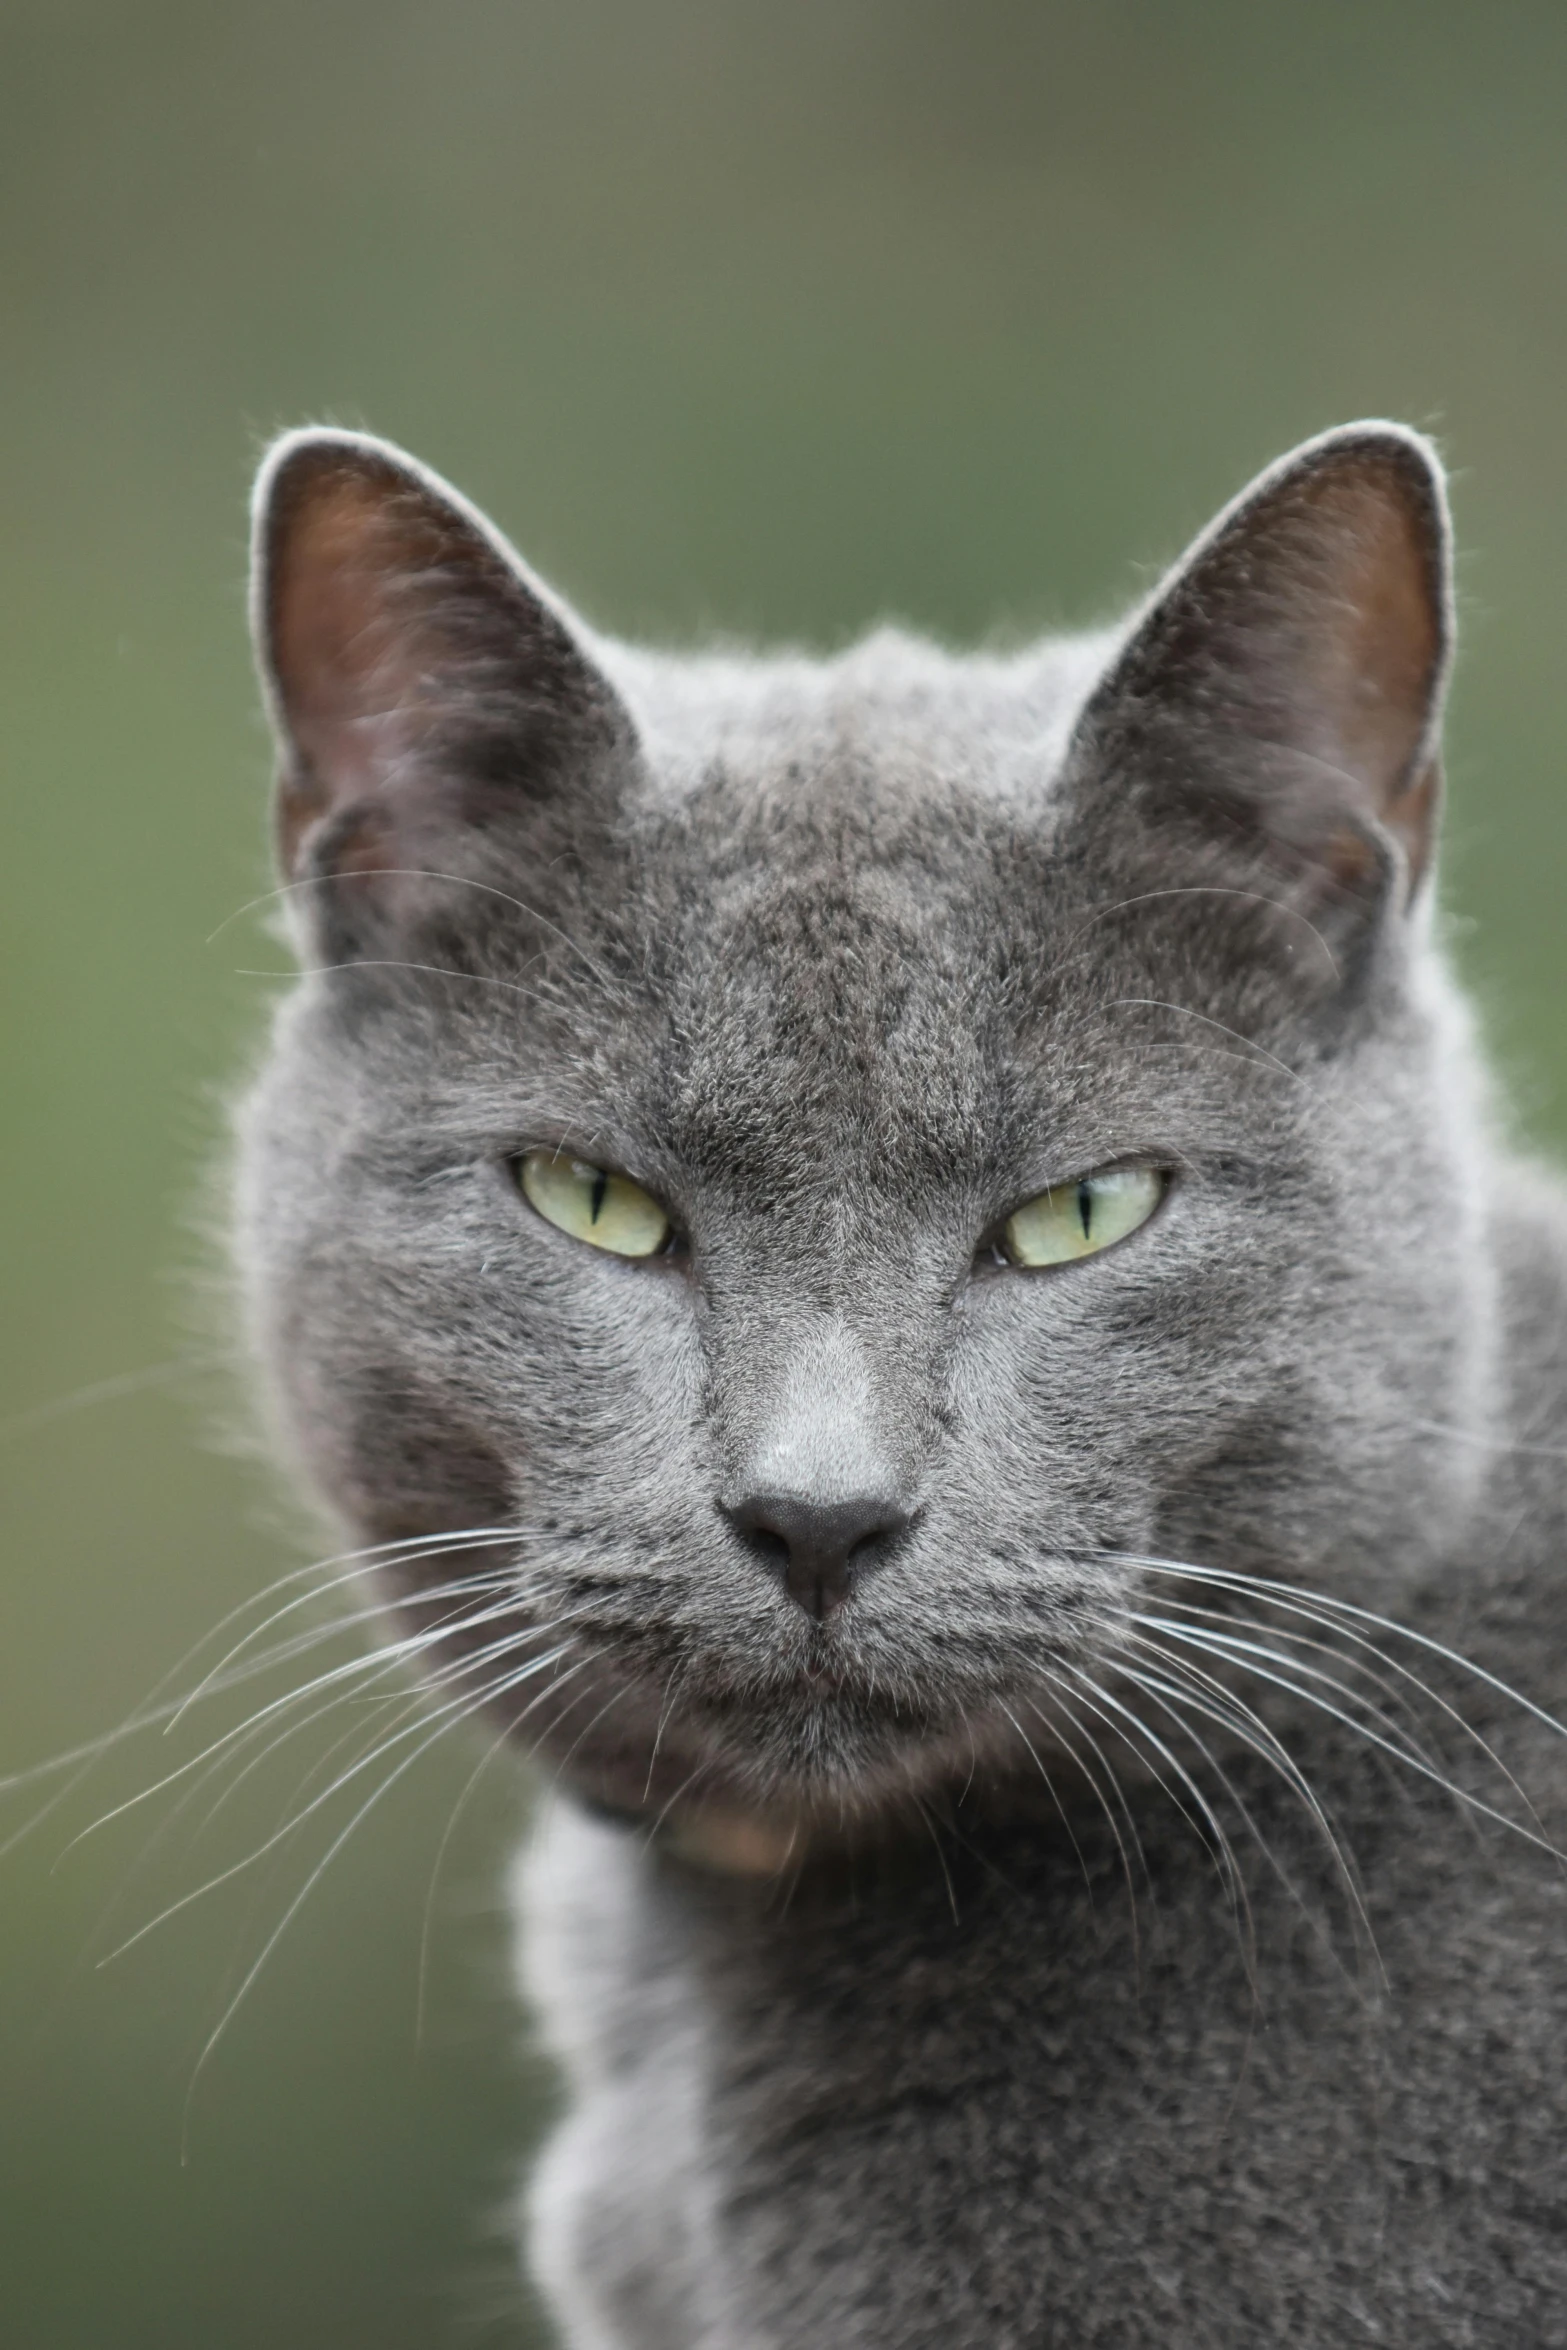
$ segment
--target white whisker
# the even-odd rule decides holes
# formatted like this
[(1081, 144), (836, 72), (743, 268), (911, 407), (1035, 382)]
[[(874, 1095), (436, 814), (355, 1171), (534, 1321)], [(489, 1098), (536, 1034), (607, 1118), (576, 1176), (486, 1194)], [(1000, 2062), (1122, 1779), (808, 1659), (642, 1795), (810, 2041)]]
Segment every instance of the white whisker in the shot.
[(261, 1723), (320, 1694), (323, 1690), (352, 1683), (360, 1677), (392, 1672), (459, 1632), (464, 1632), (517, 1613), (517, 1596), (508, 1590), (498, 1604), (442, 1623), (354, 1657), (273, 1700), (242, 1723), (231, 1727), (195, 1756), (99, 1816), (65, 1846), (66, 1853), (117, 1818), (142, 1805), (236, 1741), (246, 1739)]
[[(460, 1721), (480, 1712), (525, 1676), (512, 1675), (469, 1700), (464, 1710), (445, 1709), (428, 1736), (403, 1758), (358, 1809), (321, 1858), (267, 1940), (198, 2053), (187, 2092), (185, 2111), (187, 2127), (191, 2102), (202, 2071), (275, 1948), (334, 1859), (366, 1817), (433, 1744)], [(581, 1669), (580, 1665), (569, 1668), (563, 1679)], [(182, 2162), (188, 2150), (182, 2146)]]
[[(1312, 1595), (1300, 1591), (1289, 1598), (1270, 1592), (1261, 1594), (1266, 1606), (1310, 1623), (1373, 1658), (1445, 1715), (1507, 1782), (1543, 1835), (1543, 1824), (1524, 1788), (1490, 1742), (1451, 1702), (1397, 1657), (1391, 1656), (1356, 1627), (1339, 1621), (1330, 1604), (1317, 1604)], [(1280, 1626), (1250, 1626), (1269, 1639), (1282, 1639), (1310, 1646), (1361, 1672), (1399, 1702), (1402, 1711), (1412, 1712), (1407, 1700), (1391, 1689), (1361, 1656), (1347, 1656), (1342, 1648), (1320, 1644)], [(1178, 1599), (1160, 1603), (1202, 1621), (1242, 1631), (1248, 1628), (1247, 1619)], [(1447, 1651), (1448, 1661), (1457, 1664), (1466, 1661)], [(1365, 1702), (1355, 1691), (1356, 1702)]]
[[(324, 1563), (330, 1566), (349, 1564), (347, 1572), (295, 1597), (251, 1629), (196, 1683), (167, 1726), (171, 1730), (187, 1709), (199, 1701), (210, 1681), (274, 1624), (301, 1608), (314, 1604), (327, 1593), (374, 1573), (376, 1569), (394, 1563), (400, 1566), (418, 1565), (453, 1548), (460, 1550), (490, 1548), (516, 1543), (516, 1530), (508, 1529), (503, 1533), (465, 1534), (428, 1540), (409, 1552), (400, 1546), (394, 1562), (386, 1553), (352, 1554)], [(476, 1580), (470, 1577), (453, 1584), (442, 1581), (442, 1594)], [(404, 1595), (384, 1603), (391, 1608), (408, 1604)], [(505, 1568), (490, 1571), (498, 1577), (506, 1573)]]
[(1195, 1781), (1158, 1734), (1075, 1663), (1068, 1668), (1077, 1683), (1100, 1708), (1107, 1708), (1131, 1726), (1137, 1737), (1146, 1741), (1186, 1788), (1216, 1842), (1212, 1843), (1157, 1769), (1148, 1765), (1156, 1781), (1209, 1853), (1233, 1906), (1240, 1900), (1239, 1876), (1225, 1831)]
[(1416, 1629), (1324, 1592), (1305, 1591), (1297, 1586), (1217, 1568), (1201, 1568), (1185, 1563), (1109, 1551), (1104, 1556), (1150, 1572), (1169, 1574), (1207, 1583), (1232, 1586), (1295, 1603), (1308, 1599), (1313, 1604), (1408, 1641), (1466, 1673), (1530, 1715), (1559, 1736), (1567, 1737), (1567, 1728), (1548, 1711), (1480, 1665)]
[[(1416, 1752), (1352, 1716), (1318, 1692), (1278, 1673), (1270, 1672), (1252, 1659), (1245, 1659), (1246, 1668), (1262, 1680), (1319, 1709), (1407, 1767), (1427, 1779), (1481, 1816), (1490, 1819), (1564, 1862), (1567, 1856), (1544, 1835), (1524, 1826), (1422, 1759)], [(1214, 1656), (1233, 1656), (1236, 1643), (1220, 1648), (1209, 1634), (1193, 1629), (1167, 1626), (1170, 1636), (1184, 1640)]]
[(1223, 1630), (1206, 1625), (1195, 1625), (1138, 1611), (1129, 1611), (1128, 1620), (1154, 1632), (1166, 1632), (1186, 1645), (1199, 1645), (1217, 1659), (1233, 1659), (1243, 1670), (1251, 1670), (1250, 1659), (1258, 1657), (1332, 1688), (1348, 1702), (1362, 1707), (1391, 1740), (1407, 1739), (1410, 1755), (1419, 1760), (1431, 1776), (1440, 1776), (1434, 1761), (1415, 1736), (1354, 1687), (1304, 1659), (1280, 1654), (1263, 1640), (1247, 1640), (1243, 1629)]
[[(1178, 1685), (1173, 1689), (1164, 1682), (1165, 1693), (1182, 1705), (1192, 1705), (1217, 1727), (1227, 1729), (1273, 1768), (1307, 1809), (1325, 1842), (1373, 1949), (1376, 1942), (1355, 1874), (1324, 1806), (1292, 1755), (1268, 1723), (1234, 1691), (1197, 1666), (1133, 1635), (1127, 1635), (1156, 1658), (1160, 1667), (1177, 1675)], [(1271, 1850), (1263, 1839), (1258, 1838), (1264, 1852)]]
[(76, 1767), (68, 1784), (0, 1844), (0, 1858), (34, 1830), (79, 1786), (96, 1761), (139, 1732), (165, 1722), (185, 1708), (184, 1696), (158, 1702), (163, 1691), (217, 1638), (244, 1615), (277, 1592), (346, 1562), (388, 1560), (442, 1541), (475, 1544), (487, 1538), (516, 1538), (517, 1529), (476, 1529), (466, 1534), (438, 1538), (420, 1537), (379, 1544), (292, 1570), (230, 1610), (163, 1674), (132, 1713), (115, 1728), (15, 1773), (0, 1777), (0, 1796)]
[[(1272, 1768), (1318, 1819), (1308, 1792), (1303, 1795), (1292, 1759), (1259, 1721), (1254, 1726), (1230, 1702), (1224, 1687), (1183, 1659), (1169, 1657), (1152, 1643), (1138, 1642), (1174, 1679), (1174, 1687), (1161, 1671), (1133, 1665), (1122, 1655), (1117, 1669), (1146, 1694), (1181, 1731), (1209, 1767), (1276, 1879), (1314, 1933), (1325, 1939), (1319, 1917), (1289, 1873), (1236, 1786), (1189, 1717), (1192, 1713), (1229, 1733)], [(1380, 1966), (1380, 1959), (1348, 1859), (1330, 1829), (1324, 1835), (1338, 1873), (1345, 1879), (1351, 1904)], [(1242, 1878), (1247, 1917), (1248, 1969), (1254, 1983), (1255, 1932)], [(1337, 1964), (1339, 1954), (1327, 1945)]]
[[(1136, 1968), (1141, 1969), (1141, 1938), (1136, 1883), (1128, 1850), (1112, 1805), (1093, 1770), (1077, 1755), (1073, 1755), (1106, 1820), (1119, 1857), (1128, 1895), (1131, 1934)], [(1076, 1734), (1087, 1743), (1104, 1771), (1126, 1817), (1144, 1876), (1148, 1877), (1147, 1865), (1126, 1798), (1115, 1773), (1092, 1731), (1079, 1719), (1063, 1684), (1056, 1675), (1046, 1672), (1056, 1691), (1054, 1703), (1066, 1716)], [(1049, 1719), (1031, 1699), (1024, 1701), (1044, 1726), (1055, 1728)]]
[[(389, 1735), (334, 1780), (332, 1784), (243, 1857), (176, 1900), (103, 1957), (98, 1965), (107, 1966), (174, 1916), (254, 1865), (324, 1806), (363, 1771), (373, 1767), (386, 1753), (425, 1724), (422, 1719)], [(463, 1662), (432, 1681), (435, 1687), (467, 1674), (517, 1646), (517, 1638)], [(541, 1671), (568, 1654), (573, 1643), (569, 1642), (530, 1663), (527, 1672)], [(441, 1724), (473, 1702), (466, 1696), (436, 1709), (435, 1720)], [(410, 1708), (422, 1705), (421, 1692), (410, 1695)], [(502, 1688), (514, 1686), (517, 1676), (509, 1676)], [(489, 1701), (488, 1693), (477, 1702), (480, 1707)]]
[[(1053, 1781), (1037, 1749), (1005, 1702), (997, 1699), (998, 1708), (1015, 1732), (1036, 1768), (1076, 1855), (1086, 1888), (1092, 1901), (1092, 1882), (1085, 1857)], [(1068, 1746), (1067, 1750), (1077, 1769), (1082, 1770), (1082, 1764)]]

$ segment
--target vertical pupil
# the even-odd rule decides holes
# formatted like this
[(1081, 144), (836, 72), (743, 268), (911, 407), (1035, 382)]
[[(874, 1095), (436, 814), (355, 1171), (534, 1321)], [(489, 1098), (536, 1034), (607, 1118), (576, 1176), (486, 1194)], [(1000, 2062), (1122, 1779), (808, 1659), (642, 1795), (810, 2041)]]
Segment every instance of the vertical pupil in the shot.
[(1091, 1184), (1085, 1179), (1077, 1184), (1077, 1204), (1082, 1233), (1086, 1241), (1091, 1235), (1092, 1207), (1093, 1204)]
[[(595, 1174), (591, 1190), (590, 1222), (597, 1224), (608, 1186), (608, 1174), (599, 1169)], [(1087, 1228), (1085, 1220), (1085, 1233)]]

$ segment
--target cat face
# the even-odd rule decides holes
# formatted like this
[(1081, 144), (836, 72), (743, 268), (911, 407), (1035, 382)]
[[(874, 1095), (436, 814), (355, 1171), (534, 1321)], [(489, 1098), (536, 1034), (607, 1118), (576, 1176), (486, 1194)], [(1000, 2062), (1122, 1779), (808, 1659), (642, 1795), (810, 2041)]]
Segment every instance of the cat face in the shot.
[(1437, 712), (1447, 654), (1446, 525), (1430, 452), (1394, 427), (1358, 427), (1307, 446), (1230, 508), (1127, 629), (969, 661), (887, 633), (834, 660), (665, 659), (594, 641), (453, 492), (383, 445), (339, 434), (296, 435), (269, 460), (258, 502), (257, 639), (282, 751), (278, 828), (304, 975), (241, 1123), (240, 1255), (281, 1424), (305, 1472), (363, 1542), (399, 1544), (387, 1569), (455, 1680), (612, 1802), (866, 1809), (968, 1771), (1017, 1768), (1068, 1663), (1111, 1659), (1128, 1602), (1164, 1557), (1288, 1574), (1371, 1598), (1407, 1548), (1461, 1511), (1473, 1457), (1454, 1441), (1488, 1347), (1460, 1024), (1426, 934)]

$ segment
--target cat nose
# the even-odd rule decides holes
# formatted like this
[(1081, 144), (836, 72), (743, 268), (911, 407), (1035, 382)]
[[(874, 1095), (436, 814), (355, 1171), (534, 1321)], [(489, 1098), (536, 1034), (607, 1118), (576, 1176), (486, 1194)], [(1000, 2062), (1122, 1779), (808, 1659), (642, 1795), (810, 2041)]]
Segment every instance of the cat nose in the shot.
[(910, 1513), (884, 1496), (863, 1496), (824, 1505), (793, 1494), (757, 1493), (725, 1507), (725, 1512), (757, 1557), (781, 1574), (784, 1590), (809, 1616), (822, 1621), (844, 1603), (857, 1577), (877, 1566), (910, 1523)]

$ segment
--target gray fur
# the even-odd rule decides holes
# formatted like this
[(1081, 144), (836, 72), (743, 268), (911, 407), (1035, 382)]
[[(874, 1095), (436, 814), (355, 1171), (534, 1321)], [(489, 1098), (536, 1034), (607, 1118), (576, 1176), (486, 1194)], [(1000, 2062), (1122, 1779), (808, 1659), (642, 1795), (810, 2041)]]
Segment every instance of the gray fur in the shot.
[[(1541, 1715), (1562, 1706), (1563, 1198), (1506, 1156), (1435, 929), (1429, 847), (1449, 632), (1446, 521), (1433, 454), (1399, 427), (1357, 426), (1306, 447), (1247, 492), (1123, 629), (972, 659), (887, 631), (834, 658), (661, 657), (598, 639), (543, 590), (451, 491), (381, 443), (307, 433), (275, 451), (258, 492), (258, 639), (283, 756), (282, 837), (303, 975), (243, 1117), (237, 1242), (282, 1444), (360, 1541), (515, 1527), (515, 1628), (559, 1660), (493, 1700), (562, 1779), (520, 1883), (531, 1989), (574, 2101), (534, 2190), (534, 2258), (573, 2350), (918, 2350), (925, 2346), (1567, 2343), (1564, 1883), (1538, 1841), (1560, 1818), (1564, 1748)], [(803, 1611), (726, 1512), (780, 1482), (815, 1505), (880, 1494), (909, 1518), (824, 1622)], [(1122, 1158), (1174, 1171), (1163, 1207), (1119, 1247), (1049, 1274), (995, 1265), (981, 1244), (1020, 1199)], [(627, 1263), (566, 1238), (519, 1200), (507, 1162), (561, 1142), (653, 1190), (690, 1242), (684, 1258)], [(1214, 1679), (1138, 1684), (1127, 1610), (1176, 1624), (1181, 1600), (1212, 1607), (1256, 1653), (1181, 1650)], [(1292, 1586), (1329, 1612), (1290, 1619), (1240, 1583), (1172, 1580), (1158, 1561)], [(399, 1569), (416, 1626), (474, 1553)], [(1474, 1660), (1486, 1679), (1343, 1609), (1372, 1610)]]

